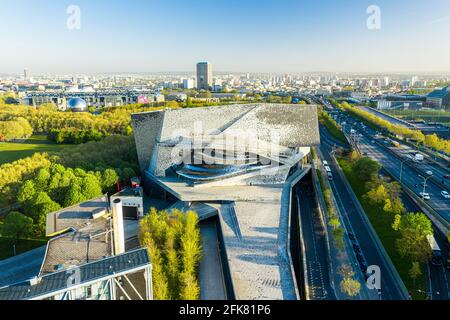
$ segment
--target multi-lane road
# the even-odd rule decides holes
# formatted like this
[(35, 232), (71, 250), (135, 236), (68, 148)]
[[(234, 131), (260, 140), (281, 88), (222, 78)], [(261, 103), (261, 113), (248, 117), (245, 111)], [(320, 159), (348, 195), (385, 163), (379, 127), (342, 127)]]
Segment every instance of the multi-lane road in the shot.
[[(423, 186), (424, 178), (428, 178), (426, 171), (431, 170), (434, 177), (427, 179), (426, 184), (425, 192), (430, 194), (430, 200), (427, 200), (427, 204), (434, 209), (435, 212), (445, 220), (450, 223), (450, 199), (445, 199), (440, 193), (445, 190), (440, 184), (435, 182), (434, 179), (438, 178), (442, 179), (446, 172), (441, 168), (431, 163), (419, 164), (411, 160), (407, 155), (411, 150), (401, 145), (401, 150), (391, 150), (395, 148), (389, 146), (389, 141), (380, 136), (376, 136), (377, 132), (369, 127), (363, 128), (360, 123), (351, 117), (341, 113), (339, 121), (346, 122), (345, 128), (346, 134), (350, 136), (352, 129), (356, 131), (356, 140), (361, 153), (375, 160), (391, 173), (399, 181), (401, 176), (401, 182), (405, 185), (420, 197), (420, 193), (424, 190)], [(396, 157), (393, 153), (399, 153)], [(402, 158), (401, 154), (405, 155)]]
[[(361, 124), (350, 116), (344, 114), (340, 112), (337, 121), (346, 122), (345, 130), (347, 135), (351, 137), (351, 129), (355, 130), (353, 142), (356, 142), (360, 151), (365, 155), (375, 160), (383, 166), (393, 177), (399, 181), (401, 175), (401, 182), (407, 187), (420, 197), (420, 192), (423, 192), (423, 177), (427, 177), (426, 172), (433, 171), (433, 177), (427, 180), (425, 191), (430, 194), (431, 198), (427, 203), (441, 217), (448, 222), (450, 221), (450, 200), (441, 196), (441, 192), (444, 188), (447, 190), (448, 182), (444, 179), (444, 175), (448, 174), (445, 169), (431, 162), (418, 163), (413, 161), (408, 160), (412, 154), (417, 153), (416, 150), (402, 144), (398, 147), (392, 146), (389, 141), (378, 135), (376, 131), (370, 128), (361, 126)], [(445, 260), (444, 265), (440, 266), (429, 265), (427, 274), (430, 293), (432, 300), (446, 300), (450, 299), (450, 271), (445, 269)], [(443, 230), (434, 226), (435, 232), (435, 237), (442, 251), (444, 261), (448, 256), (448, 241)], [(420, 211), (420, 208), (413, 202), (409, 196), (404, 195), (403, 199), (406, 208), (409, 212), (416, 211)], [(326, 141), (332, 138), (325, 137)], [(437, 177), (445, 181), (440, 180), (436, 181)], [(446, 185), (441, 185), (443, 181)]]
[[(338, 174), (334, 174), (333, 180), (331, 183), (333, 194), (335, 195), (340, 212), (344, 214), (344, 221), (346, 224), (346, 229), (352, 231), (361, 249), (361, 251), (368, 265), (376, 265), (380, 267), (381, 273), (381, 298), (384, 300), (400, 300), (405, 298), (395, 278), (387, 261), (388, 257), (383, 256), (374, 238), (369, 229), (366, 221), (358, 209), (350, 193), (344, 184), (344, 182)], [(333, 172), (336, 173), (338, 169), (334, 164), (330, 155), (334, 146), (333, 139), (326, 130), (321, 130), (321, 144), (320, 149), (324, 158), (329, 164)]]
[[(430, 263), (427, 267), (427, 280), (429, 293), (431, 296), (432, 300), (446, 300), (450, 299), (450, 272), (446, 270), (444, 265), (439, 266), (435, 266)], [(434, 227), (435, 238), (442, 251), (442, 254), (445, 258), (448, 254), (448, 249), (446, 236), (441, 231)], [(402, 200), (405, 206), (405, 209), (409, 212), (417, 212), (421, 209), (412, 201), (410, 197), (405, 194), (402, 194)]]

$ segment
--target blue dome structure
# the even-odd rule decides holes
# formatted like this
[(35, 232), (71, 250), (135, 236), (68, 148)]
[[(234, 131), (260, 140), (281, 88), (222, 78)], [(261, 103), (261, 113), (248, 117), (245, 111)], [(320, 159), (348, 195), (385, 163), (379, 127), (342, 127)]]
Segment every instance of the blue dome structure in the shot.
[(88, 112), (88, 107), (86, 101), (82, 99), (77, 97), (78, 98), (73, 98), (68, 101), (67, 104), (67, 109), (71, 110), (73, 112)]

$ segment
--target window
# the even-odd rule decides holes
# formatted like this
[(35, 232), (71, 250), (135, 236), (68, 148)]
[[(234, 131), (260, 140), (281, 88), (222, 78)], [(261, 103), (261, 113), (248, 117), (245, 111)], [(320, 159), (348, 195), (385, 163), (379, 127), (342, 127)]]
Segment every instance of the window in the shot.
[(92, 298), (92, 286), (89, 286), (85, 287), (85, 298), (88, 300)]

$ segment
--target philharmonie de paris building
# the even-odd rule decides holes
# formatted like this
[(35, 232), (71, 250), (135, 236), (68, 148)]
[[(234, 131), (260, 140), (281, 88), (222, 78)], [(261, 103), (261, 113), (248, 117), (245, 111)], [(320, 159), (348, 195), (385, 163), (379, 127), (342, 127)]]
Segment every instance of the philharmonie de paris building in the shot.
[(132, 119), (138, 156), (146, 192), (152, 196), (160, 196), (174, 201), (173, 208), (196, 211), (201, 221), (216, 216), (220, 243), (220, 253), (229, 297), (240, 299), (299, 299), (299, 292), (289, 243), (292, 205), (292, 190), (310, 171), (311, 147), (320, 144), (320, 140), (317, 107), (312, 105), (264, 104), (266, 103), (218, 106), (202, 108), (169, 109), (158, 111), (134, 114)]

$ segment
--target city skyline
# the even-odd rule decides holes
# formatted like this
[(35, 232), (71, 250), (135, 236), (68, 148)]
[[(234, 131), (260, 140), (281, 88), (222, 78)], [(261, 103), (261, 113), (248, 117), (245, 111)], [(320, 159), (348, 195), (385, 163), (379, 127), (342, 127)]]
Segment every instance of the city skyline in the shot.
[(210, 61), (218, 72), (285, 73), (330, 72), (374, 73), (450, 73), (450, 63), (446, 57), (450, 51), (450, 44), (444, 40), (450, 23), (450, 4), (442, 1), (377, 1), (376, 5), (380, 8), (380, 29), (370, 30), (366, 22), (372, 15), (366, 11), (373, 3), (369, 1), (348, 1), (343, 4), (324, 0), (320, 4), (303, 1), (248, 1), (242, 2), (234, 1), (207, 3), (200, 1), (174, 1), (167, 3), (160, 1), (135, 1), (132, 6), (122, 3), (78, 1), (74, 4), (80, 8), (80, 29), (70, 30), (67, 26), (68, 15), (67, 10), (72, 3), (41, 0), (33, 3), (18, 1), (2, 4), (0, 15), (0, 34), (9, 48), (1, 53), (0, 73), (19, 74), (28, 69), (29, 74), (58, 73), (82, 74), (87, 73), (122, 73), (193, 72), (197, 61)]

